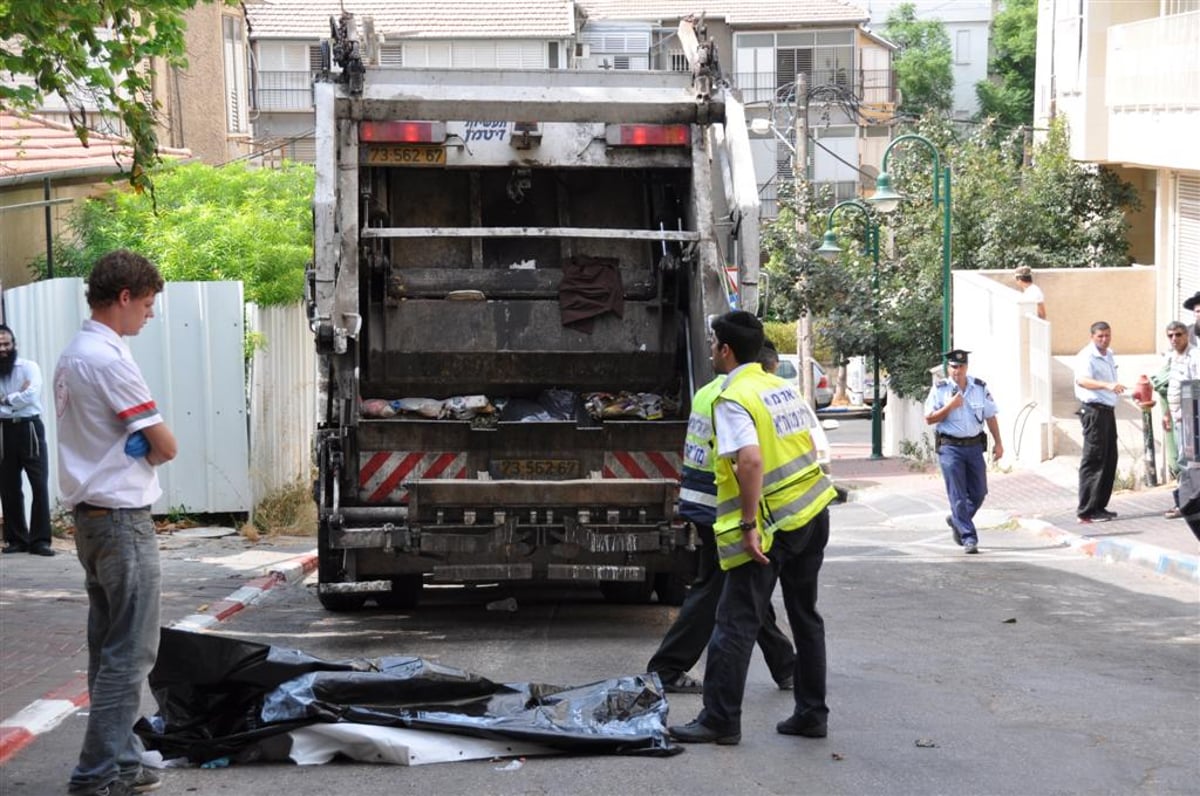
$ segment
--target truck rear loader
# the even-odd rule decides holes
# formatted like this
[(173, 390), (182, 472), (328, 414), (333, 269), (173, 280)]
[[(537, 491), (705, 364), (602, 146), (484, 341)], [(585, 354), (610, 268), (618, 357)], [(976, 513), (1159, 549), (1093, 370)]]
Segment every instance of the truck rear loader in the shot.
[(693, 56), (692, 73), (558, 70), (467, 70), (383, 68), (372, 63), (371, 41), (360, 41), (353, 16), (343, 15), (323, 49), (324, 67), (315, 84), (316, 140), (315, 243), (307, 290), (320, 371), (315, 443), (320, 601), (330, 610), (355, 610), (371, 598), (383, 606), (414, 607), (425, 584), (596, 583), (609, 600), (680, 603), (696, 567), (697, 538), (674, 514), (692, 392), (712, 378), (707, 319), (730, 308), (731, 285), (742, 308), (755, 309), (758, 256), (757, 198), (743, 109), (718, 77), (713, 49), (694, 25), (680, 28)]

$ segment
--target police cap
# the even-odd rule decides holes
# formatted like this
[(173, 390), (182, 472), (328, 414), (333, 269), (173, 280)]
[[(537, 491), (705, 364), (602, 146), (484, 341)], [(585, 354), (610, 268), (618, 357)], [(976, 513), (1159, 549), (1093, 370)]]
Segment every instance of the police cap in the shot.
[(949, 364), (964, 365), (968, 364), (968, 354), (971, 352), (961, 349), (954, 349), (944, 353), (943, 355)]

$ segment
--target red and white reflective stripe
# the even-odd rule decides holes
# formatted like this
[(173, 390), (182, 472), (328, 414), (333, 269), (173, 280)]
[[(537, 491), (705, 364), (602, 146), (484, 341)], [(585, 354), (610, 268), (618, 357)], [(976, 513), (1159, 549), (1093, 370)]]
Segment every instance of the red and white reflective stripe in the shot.
[(463, 479), (467, 477), (467, 457), (465, 452), (439, 452), (380, 451), (373, 453), (365, 453), (360, 456), (359, 499), (369, 503), (407, 501), (407, 490), (402, 487), (403, 482), (420, 478), (431, 479)]
[(665, 479), (679, 480), (682, 466), (682, 454), (677, 452), (649, 451), (614, 451), (605, 453), (602, 477), (609, 478)]

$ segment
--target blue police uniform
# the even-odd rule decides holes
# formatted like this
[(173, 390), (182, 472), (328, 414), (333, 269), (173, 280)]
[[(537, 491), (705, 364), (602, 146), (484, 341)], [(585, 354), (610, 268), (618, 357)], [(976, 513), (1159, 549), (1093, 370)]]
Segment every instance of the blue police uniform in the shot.
[[(979, 543), (973, 518), (987, 495), (986, 465), (984, 454), (986, 447), (986, 420), (997, 415), (997, 407), (985, 383), (981, 380), (968, 376), (963, 403), (936, 425), (939, 462), (946, 486), (951, 512), (949, 520), (960, 544), (973, 545)], [(946, 406), (958, 391), (956, 382), (946, 380), (932, 387), (925, 403), (926, 416)]]

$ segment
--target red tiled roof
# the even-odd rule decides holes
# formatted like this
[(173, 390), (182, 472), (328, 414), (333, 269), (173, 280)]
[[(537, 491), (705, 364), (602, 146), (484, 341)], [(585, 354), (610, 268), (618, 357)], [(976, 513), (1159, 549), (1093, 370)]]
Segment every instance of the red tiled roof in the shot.
[[(131, 150), (121, 139), (115, 136), (94, 132), (89, 135), (89, 144), (86, 148), (69, 126), (33, 116), (19, 116), (8, 113), (0, 113), (0, 179), (38, 175), (51, 175), (59, 172), (92, 169), (102, 172), (106, 170), (114, 174), (126, 169), (131, 165)], [(160, 154), (179, 157), (190, 157), (191, 153), (188, 149), (159, 148)]]

